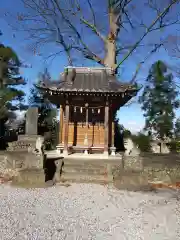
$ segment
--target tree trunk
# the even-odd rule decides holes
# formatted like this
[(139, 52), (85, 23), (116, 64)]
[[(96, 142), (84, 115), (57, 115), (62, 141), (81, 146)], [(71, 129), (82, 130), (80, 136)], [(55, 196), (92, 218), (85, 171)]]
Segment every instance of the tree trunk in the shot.
[(109, 33), (106, 41), (105, 44), (106, 56), (105, 54), (104, 62), (105, 66), (110, 67), (115, 70), (116, 70), (116, 42), (119, 31), (119, 28), (117, 24), (117, 20), (118, 16), (113, 12), (113, 9), (110, 9), (109, 12)]
[(116, 45), (115, 41), (113, 41), (107, 40), (105, 48), (106, 48), (106, 55), (104, 61), (105, 66), (114, 69), (116, 68)]

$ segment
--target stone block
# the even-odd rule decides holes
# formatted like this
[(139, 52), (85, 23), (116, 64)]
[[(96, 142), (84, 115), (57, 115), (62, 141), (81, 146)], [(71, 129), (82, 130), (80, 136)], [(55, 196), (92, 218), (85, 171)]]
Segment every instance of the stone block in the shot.
[(24, 160), (23, 169), (30, 169), (32, 168), (43, 169), (43, 166), (44, 156), (38, 156), (32, 153), (28, 153), (24, 156)]
[(16, 183), (20, 183), (18, 184), (24, 183), (22, 184), (36, 185), (45, 183), (45, 177), (44, 170), (40, 169), (25, 169), (27, 170), (23, 170), (19, 171), (19, 174), (13, 178), (13, 182)]
[(123, 162), (124, 170), (142, 171), (143, 169), (143, 158), (140, 156), (124, 156), (123, 158)]

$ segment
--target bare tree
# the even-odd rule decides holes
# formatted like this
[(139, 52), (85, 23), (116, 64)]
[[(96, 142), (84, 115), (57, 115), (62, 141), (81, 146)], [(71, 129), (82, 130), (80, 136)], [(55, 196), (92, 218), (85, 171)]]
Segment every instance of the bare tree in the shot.
[(36, 53), (41, 51), (41, 47), (49, 43), (53, 43), (59, 46), (57, 52), (49, 55), (49, 57), (55, 57), (63, 51), (67, 54), (69, 64), (73, 66), (74, 60), (82, 58), (89, 59), (103, 66), (107, 66), (113, 68), (116, 74), (119, 67), (123, 64), (125, 60), (139, 55), (137, 69), (132, 79), (134, 81), (142, 65), (152, 53), (156, 52), (163, 45), (168, 33), (166, 30), (175, 26), (179, 26), (180, 21), (178, 17), (178, 13), (180, 9), (179, 0), (143, 0), (139, 1), (131, 0), (19, 0), (23, 3), (24, 11), (17, 14), (18, 23), (18, 27), (27, 33), (27, 38), (33, 40), (32, 47)]

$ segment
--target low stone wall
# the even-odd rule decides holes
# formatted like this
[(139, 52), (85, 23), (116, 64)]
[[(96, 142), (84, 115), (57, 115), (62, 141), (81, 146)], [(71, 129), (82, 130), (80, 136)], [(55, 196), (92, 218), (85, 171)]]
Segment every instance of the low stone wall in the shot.
[(142, 171), (143, 169), (143, 157), (139, 156), (124, 156), (122, 159), (122, 165), (124, 169), (125, 170)]
[(144, 155), (136, 156), (124, 156), (122, 160), (122, 166), (115, 170), (113, 174), (115, 179), (117, 179), (124, 175), (128, 176), (130, 178), (135, 173), (137, 173), (136, 176), (142, 177), (142, 178), (146, 176), (148, 181), (151, 182), (156, 182), (173, 183), (180, 182), (180, 156), (176, 154), (142, 154)]
[(156, 181), (161, 181), (167, 183), (171, 183), (180, 182), (180, 155), (178, 154), (149, 154), (147, 153), (142, 155), (143, 161), (143, 173), (147, 175), (149, 180)]
[(146, 153), (142, 153), (141, 156), (143, 159), (143, 164), (145, 167), (152, 166), (157, 167), (155, 166), (171, 167), (175, 166), (180, 165), (180, 154), (172, 154), (174, 153), (166, 154), (158, 154)]
[(5, 151), (3, 155), (2, 153), (0, 156), (0, 161), (2, 161), (4, 163), (6, 168), (19, 169), (32, 168), (36, 168), (38, 165), (40, 160), (42, 160), (42, 157), (40, 156), (38, 156), (33, 153), (24, 151), (25, 152), (21, 151), (11, 152)]
[(13, 158), (11, 158), (9, 159), (7, 155), (6, 155), (4, 151), (3, 153), (1, 150), (0, 155), (0, 177), (2, 178), (6, 178), (4, 179), (9, 180), (13, 177), (18, 175), (18, 170), (14, 164), (13, 163)]
[(177, 166), (172, 168), (168, 167), (160, 168), (149, 167), (145, 167), (143, 171), (144, 175), (147, 175), (149, 181), (157, 182), (161, 181), (165, 183), (173, 183), (180, 182), (180, 166)]
[[(112, 165), (108, 166), (108, 172), (112, 172), (115, 179), (122, 175), (126, 172), (130, 172), (129, 177), (131, 176), (131, 172), (139, 172), (142, 176), (146, 176), (148, 179), (148, 181), (160, 181), (170, 183), (180, 182), (180, 159), (179, 155), (171, 155), (171, 154), (164, 156), (162, 155), (148, 154), (145, 156), (127, 157), (120, 161), (119, 160), (119, 164), (114, 164), (112, 159)], [(42, 160), (41, 158), (32, 153), (22, 152), (23, 151), (17, 152), (0, 151), (0, 177), (7, 176), (12, 177), (18, 175), (21, 170), (26, 169), (32, 169), (37, 167), (38, 161)], [(76, 164), (76, 159), (73, 159), (74, 165)]]
[(0, 177), (6, 177), (7, 179), (8, 175), (10, 178), (18, 175), (20, 170), (27, 169), (31, 169), (36, 168), (40, 165), (39, 162), (42, 161), (42, 156), (37, 156), (34, 154), (30, 152), (22, 151), (16, 152), (18, 151), (13, 152), (9, 151), (1, 151), (0, 154)]

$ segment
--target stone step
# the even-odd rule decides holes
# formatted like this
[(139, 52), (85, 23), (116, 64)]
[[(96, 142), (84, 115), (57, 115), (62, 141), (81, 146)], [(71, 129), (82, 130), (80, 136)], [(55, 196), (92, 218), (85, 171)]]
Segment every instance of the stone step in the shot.
[(47, 157), (47, 158), (51, 159), (52, 158), (60, 158), (58, 159), (63, 158), (63, 155), (58, 152), (53, 150), (54, 151), (45, 151), (45, 153)]
[(79, 165), (83, 166), (81, 165), (89, 166), (87, 165), (96, 166), (107, 166), (107, 164), (114, 165), (120, 165), (121, 163), (121, 159), (98, 159), (98, 155), (97, 158), (91, 159), (84, 158), (86, 159), (81, 158), (81, 159), (77, 157), (78, 158), (70, 158), (72, 159), (65, 158), (64, 160), (64, 164), (67, 165), (75, 165), (75, 166)]
[(98, 166), (100, 165), (81, 165), (77, 164), (77, 165), (74, 164), (70, 165), (72, 164), (66, 165), (68, 164), (64, 163), (63, 168), (64, 171), (69, 172), (69, 171), (71, 172), (75, 171), (74, 172), (82, 171), (81, 172), (85, 171), (83, 172), (89, 172), (93, 171), (94, 172), (98, 172), (100, 175), (102, 172), (106, 172), (109, 169), (115, 169), (121, 167), (120, 165), (108, 165), (106, 164)]
[(62, 169), (61, 177), (61, 181), (79, 182), (102, 183), (102, 184), (112, 182), (113, 178), (112, 172), (114, 168), (118, 167), (120, 165), (120, 161), (104, 160), (99, 159), (97, 160), (89, 159), (91, 160), (83, 159), (64, 159), (64, 165)]
[(97, 172), (99, 174), (106, 172), (109, 167), (106, 165), (99, 166), (97, 165), (82, 165), (76, 164), (78, 165), (72, 164), (74, 165), (69, 164), (69, 165), (64, 164), (63, 167), (63, 171), (68, 172), (86, 172), (84, 173), (91, 172)]
[(85, 168), (81, 167), (77, 168), (79, 167), (64, 166), (62, 170), (62, 172), (67, 173), (77, 173), (81, 174), (83, 173), (89, 175), (103, 175), (107, 173), (107, 168)]
[(107, 167), (107, 163), (99, 162), (101, 163), (91, 162), (87, 162), (87, 163), (83, 161), (81, 162), (77, 161), (79, 162), (73, 161), (75, 162), (70, 162), (64, 161), (64, 166), (70, 166), (80, 168), (78, 167), (89, 168), (98, 168), (100, 169), (104, 167)]
[(90, 175), (74, 173), (62, 173), (60, 178), (61, 182), (75, 182), (80, 183), (78, 182), (87, 183), (97, 183), (104, 184), (111, 183), (113, 181), (113, 177), (111, 176), (95, 175)]

